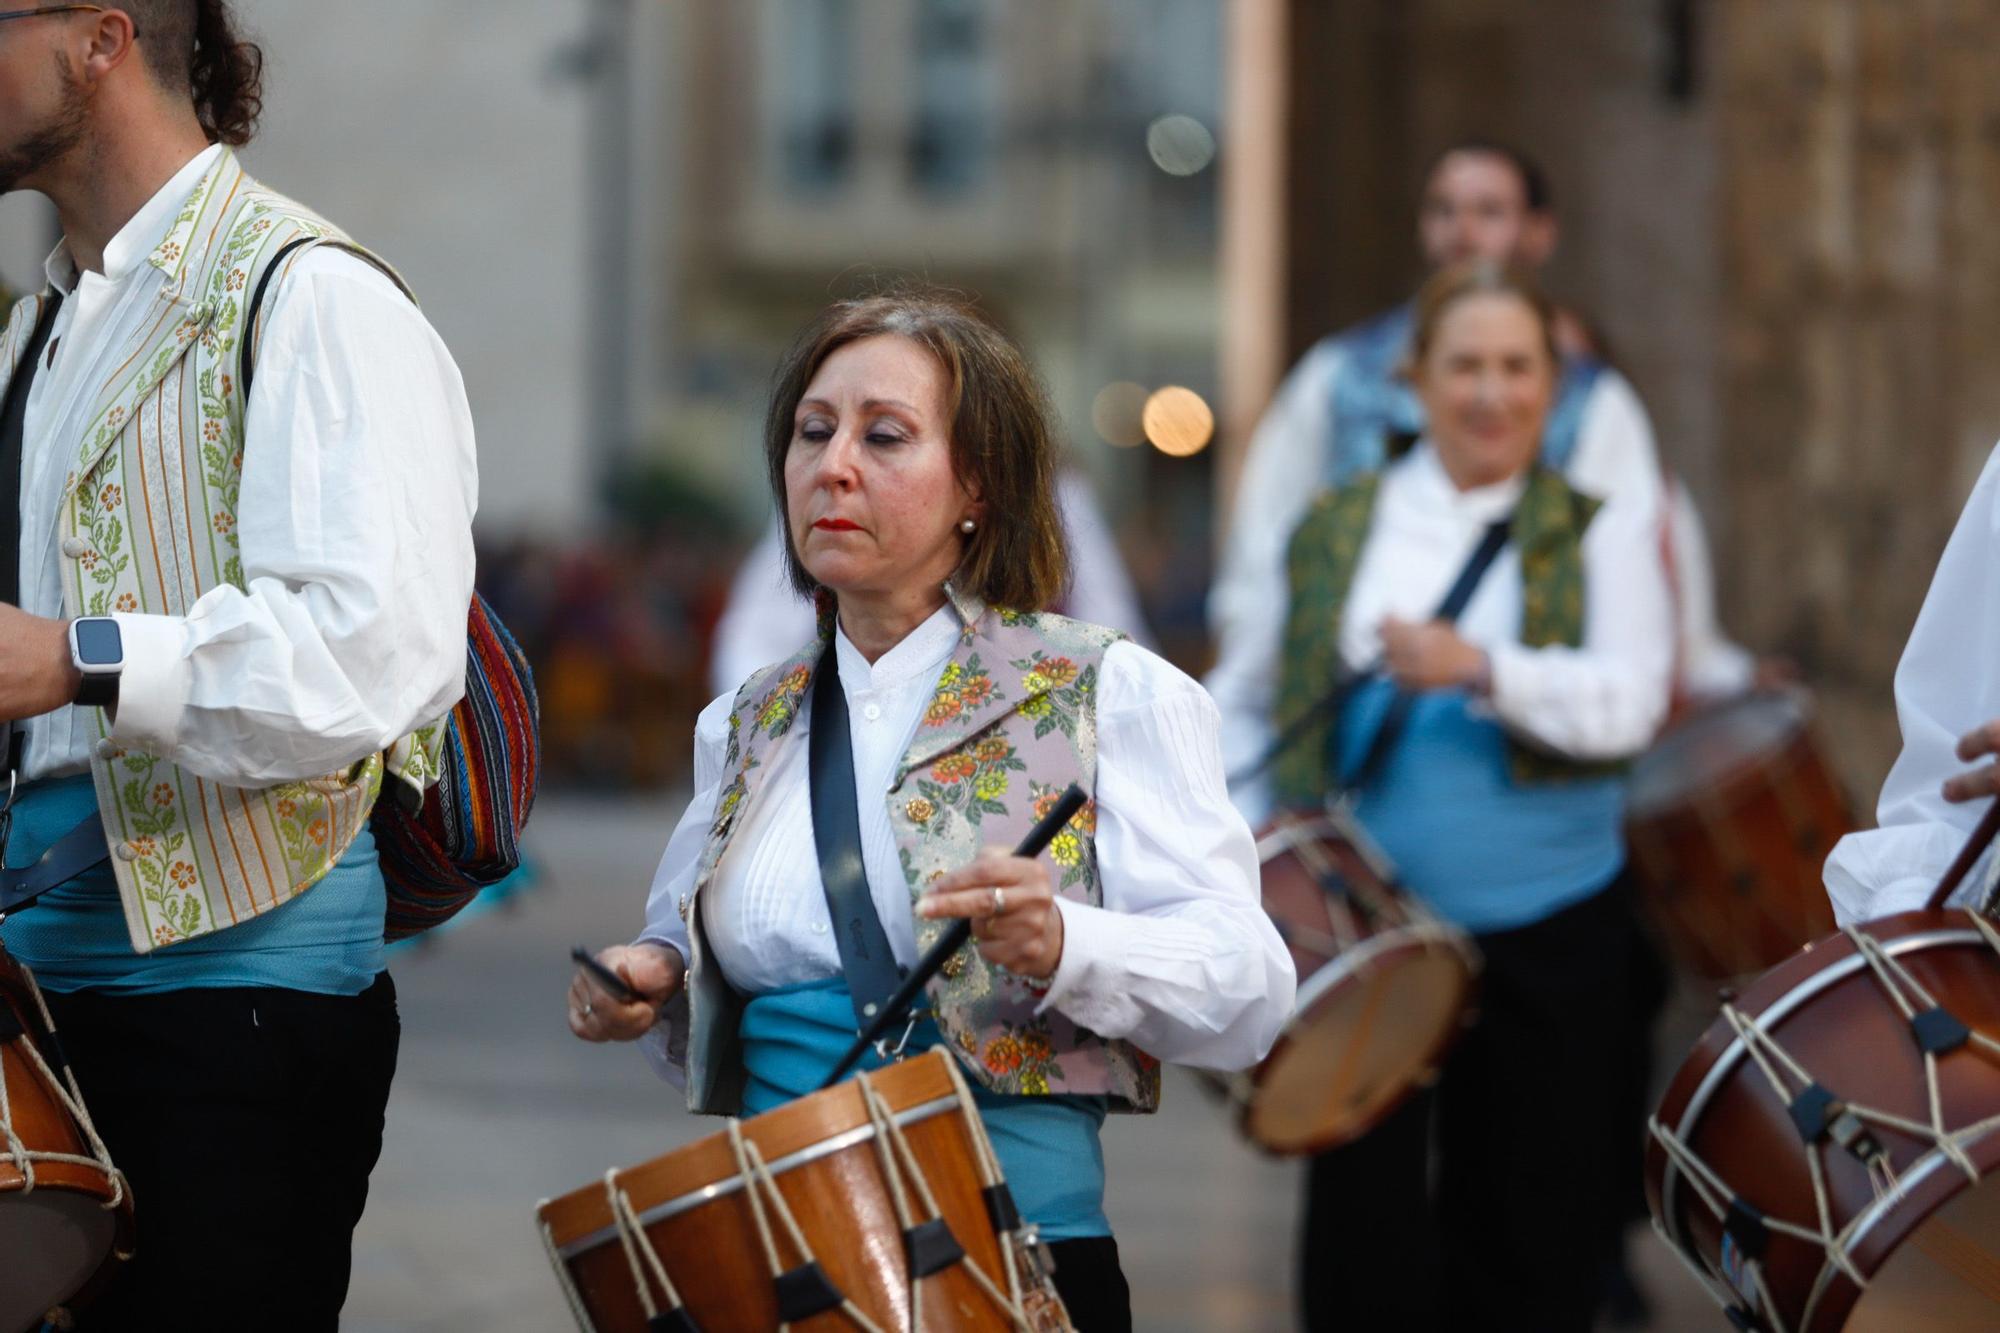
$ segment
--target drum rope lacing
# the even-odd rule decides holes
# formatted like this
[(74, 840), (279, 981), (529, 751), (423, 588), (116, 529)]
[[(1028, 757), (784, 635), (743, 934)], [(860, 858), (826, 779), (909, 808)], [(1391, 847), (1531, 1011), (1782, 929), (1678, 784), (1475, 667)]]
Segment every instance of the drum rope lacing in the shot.
[[(6, 1157), (23, 1178), (22, 1193), (32, 1193), (37, 1186), (36, 1165), (76, 1165), (104, 1170), (112, 1187), (112, 1197), (100, 1206), (107, 1212), (123, 1206), (127, 1188), (123, 1174), (114, 1164), (87, 1111), (73, 1072), (66, 1063), (60, 1076), (48, 1065), (31, 1031), (24, 1029), (16, 1044), (48, 1090), (53, 1093), (84, 1134), (91, 1151), (91, 1156), (30, 1149), (14, 1130), (12, 1106), (4, 1077), (0, 1079), (0, 1134), (5, 1137)], [(41, 990), (29, 967), (17, 964), (41, 1018), (45, 1032), (55, 1037), (56, 1027)]]
[[(1841, 1103), (1857, 1123), (1873, 1124), (1924, 1142), (1977, 1183), (1982, 1177), (1964, 1146), (2000, 1129), (2000, 1114), (1951, 1131), (1945, 1127), (1936, 1051), (1923, 1050), (1929, 1125), (1855, 1102)], [(1854, 1229), (1868, 1213), (1863, 1209), (1836, 1233), (1822, 1160), (1829, 1144), (1823, 1139), (1807, 1145), (1806, 1159), (1814, 1192), (1819, 1225), (1812, 1228), (1759, 1212), (1761, 1227), (1819, 1247), (1829, 1263), (1839, 1268), (1860, 1289), (1869, 1285), (1850, 1254)], [(1788, 1106), (1815, 1082), (1807, 1070), (1772, 1036), (1730, 1002), (1720, 1010), (1779, 1099)], [(1843, 930), (1906, 1023), (1941, 1007), (1929, 991), (1875, 938), (1857, 927)], [(1655, 1116), (1649, 1122), (1649, 1131), (1688, 1180), (1691, 1190), (1727, 1232), (1736, 1195), (1717, 1172)], [(1744, 1267), (1763, 1315), (1777, 1333), (1790, 1333), (1764, 1280), (1761, 1259), (1746, 1255)], [(1862, 1159), (1878, 1200), (1899, 1187), (1886, 1152), (1878, 1147)], [(2000, 955), (2000, 932), (1979, 913), (1967, 913), (1990, 949)], [(1964, 1041), (2000, 1059), (2000, 1042), (1967, 1026)], [(1699, 1267), (1696, 1274), (1725, 1307), (1735, 1302)], [(1655, 1228), (1676, 1252), (1690, 1258), (1667, 1234), (1662, 1219), (1655, 1218)], [(1797, 1090), (1789, 1087), (1773, 1060), (1798, 1083)]]
[[(876, 1130), (875, 1142), (900, 1228), (907, 1234), (917, 1224), (908, 1202), (905, 1179), (914, 1184), (930, 1220), (942, 1220), (943, 1214), (902, 1128), (881, 1095), (864, 1078), (860, 1085), (864, 1102)], [(993, 1280), (968, 1253), (959, 1261), (997, 1308), (1009, 1317), (1023, 1333), (1029, 1333), (1031, 1326), (1019, 1300), (1018, 1281), (1010, 1281), (1012, 1299), (1000, 1292)], [(922, 1279), (912, 1272), (911, 1289), (911, 1328), (922, 1329)], [(973, 1125), (979, 1122), (976, 1108), (965, 1095), (962, 1118)], [(982, 1184), (992, 1184), (981, 1158)], [(975, 1157), (981, 1156), (975, 1143)]]
[[(551, 1226), (545, 1217), (540, 1220), (539, 1229), (545, 1250), (556, 1273), (567, 1303), (578, 1328), (585, 1333), (592, 1333), (595, 1327), (568, 1265), (556, 1244)], [(608, 1171), (607, 1177), (616, 1174)]]

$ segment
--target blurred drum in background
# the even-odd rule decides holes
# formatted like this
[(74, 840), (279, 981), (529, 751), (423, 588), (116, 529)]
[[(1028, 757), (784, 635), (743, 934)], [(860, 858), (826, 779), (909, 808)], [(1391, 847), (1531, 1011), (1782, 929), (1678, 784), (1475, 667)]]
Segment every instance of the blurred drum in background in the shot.
[(1852, 811), (1814, 736), (1809, 701), (1799, 692), (1749, 694), (1707, 709), (1674, 726), (1637, 762), (1630, 781), (1626, 829), (1632, 868), (1647, 910), (1678, 963), (1705, 977), (1726, 978), (1755, 974), (1834, 928), (1833, 916), (1821, 878), (1822, 863), (1836, 842), (1855, 827)]
[(1432, 915), (1394, 883), (1393, 871), (1344, 808), (1335, 805), (1322, 814), (1281, 817), (1259, 835), (1263, 903), (1291, 952), (1300, 979), (1294, 1016), (1263, 1063), (1224, 1083), (1246, 1136), (1269, 1151), (1289, 1155), (1323, 1151), (1359, 1139), (1434, 1075), (1465, 1019), (1478, 971), (1477, 951), (1466, 933)]
[(2000, 948), (2000, 931), (1968, 912), (1930, 910), (1898, 914), (1825, 938), (1766, 973), (1731, 1001), (1672, 1080), (1650, 1128), (1645, 1185), (1657, 1227), (1741, 1328), (1804, 1333), (1849, 1329), (1891, 1333), (2000, 1327)]
[(0, 1333), (39, 1328), (52, 1310), (84, 1294), (133, 1250), (133, 1210), (130, 1192), (90, 1123), (80, 1092), (60, 1056), (52, 1023), (30, 972), (0, 951)]
[(587, 1333), (645, 1333), (650, 1329), (698, 1329), (708, 1333), (764, 1333), (830, 1313), (829, 1327), (1055, 1333), (1072, 1328), (1051, 1283), (1034, 1229), (1021, 1223), (965, 1081), (948, 1053), (935, 1050), (789, 1103), (660, 1157), (539, 1206), (540, 1228), (578, 1325)]

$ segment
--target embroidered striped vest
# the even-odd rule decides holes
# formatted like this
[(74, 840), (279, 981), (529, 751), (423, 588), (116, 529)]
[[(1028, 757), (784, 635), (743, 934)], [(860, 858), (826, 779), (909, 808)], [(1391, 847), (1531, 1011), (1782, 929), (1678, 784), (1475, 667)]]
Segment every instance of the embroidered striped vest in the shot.
[[(306, 209), (254, 182), (226, 149), (193, 193), (148, 262), (168, 276), (156, 316), (115, 359), (115, 375), (97, 387), (84, 438), (56, 445), (74, 451), (59, 517), (65, 616), (135, 613), (183, 615), (206, 591), (224, 583), (244, 587), (236, 513), (243, 463), (244, 403), (236, 381), (244, 304), (273, 257), (292, 240), (307, 238), (353, 251), (402, 284), (393, 271)], [(341, 772), (252, 791), (199, 778), (160, 757), (115, 748), (103, 712), (90, 710), (98, 735), (90, 766), (132, 944), (139, 954), (215, 932), (281, 907), (325, 877), (362, 830), (387, 773), (422, 789), (436, 778), (442, 720)], [(0, 394), (11, 377), (42, 304), (35, 298), (17, 304), (0, 343)]]
[[(1096, 768), (1096, 688), (1104, 653), (1123, 634), (1051, 614), (995, 610), (953, 591), (962, 632), (885, 797), (913, 903), (930, 881), (970, 861), (985, 844), (1015, 845), (1073, 781), (1092, 792)], [(948, 1044), (971, 1076), (996, 1093), (1104, 1095), (1114, 1110), (1149, 1113), (1159, 1106), (1159, 1062), (1126, 1041), (1106, 1039), (1053, 1011), (1037, 1015), (1041, 988), (991, 967), (970, 943), (951, 959), (927, 993)], [(823, 615), (821, 638), (786, 661), (754, 674), (737, 694), (724, 765), (732, 775), (723, 790), (692, 889), (678, 905), (689, 931), (688, 1099), (696, 1112), (727, 1113), (740, 1109), (744, 1075), (735, 1039), (743, 1002), (710, 959), (700, 920), (700, 900), (757, 790), (759, 771), (774, 747), (788, 743), (832, 627)], [(1060, 894), (1095, 906), (1101, 902), (1095, 855), (1093, 803), (1053, 840), (1047, 852)], [(916, 919), (919, 950), (930, 947), (948, 922)]]

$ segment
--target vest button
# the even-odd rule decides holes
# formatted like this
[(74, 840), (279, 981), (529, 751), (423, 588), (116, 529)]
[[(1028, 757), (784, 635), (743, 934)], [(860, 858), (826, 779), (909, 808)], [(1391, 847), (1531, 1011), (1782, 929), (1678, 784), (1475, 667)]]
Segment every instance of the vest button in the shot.
[(117, 844), (115, 851), (117, 858), (126, 862), (132, 862), (137, 860), (139, 856), (137, 849), (130, 842)]
[(119, 751), (117, 745), (108, 738), (101, 738), (92, 746), (95, 757), (100, 759), (107, 760), (117, 757)]
[(80, 558), (91, 549), (90, 542), (79, 536), (72, 536), (64, 539), (61, 545), (62, 555), (72, 559)]

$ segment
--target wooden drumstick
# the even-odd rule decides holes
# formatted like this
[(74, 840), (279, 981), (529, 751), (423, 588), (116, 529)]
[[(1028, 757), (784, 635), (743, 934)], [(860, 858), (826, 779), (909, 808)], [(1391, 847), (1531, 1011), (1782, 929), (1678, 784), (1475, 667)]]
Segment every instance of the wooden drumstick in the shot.
[(1996, 797), (1989, 806), (1983, 817), (1946, 872), (1926, 904), (1928, 910), (1941, 909), (1987, 848), (2000, 834), (2000, 797)]
[[(821, 1091), (838, 1083), (848, 1070), (910, 1010), (922, 988), (939, 974), (947, 960), (971, 939), (972, 920), (962, 918), (951, 923), (903, 981), (821, 1085)], [(1077, 784), (1071, 784), (1017, 846), (1014, 855), (1029, 858), (1037, 856), (1087, 803), (1087, 796)]]

